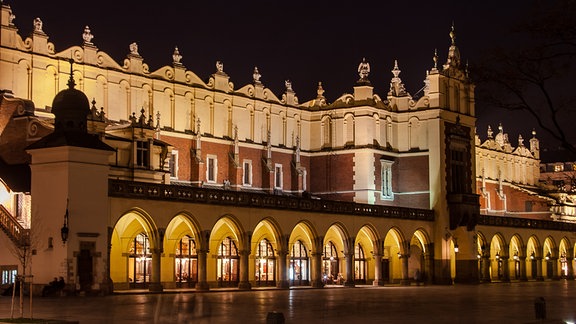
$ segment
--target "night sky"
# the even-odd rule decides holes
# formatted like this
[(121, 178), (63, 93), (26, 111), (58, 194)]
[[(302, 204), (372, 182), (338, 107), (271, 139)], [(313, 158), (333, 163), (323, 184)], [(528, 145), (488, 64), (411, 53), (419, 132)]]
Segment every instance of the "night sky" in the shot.
[[(262, 76), (261, 81), (280, 98), (285, 89), (284, 80), (290, 80), (301, 104), (316, 97), (317, 82), (322, 82), (328, 102), (332, 102), (344, 93), (352, 93), (354, 84), (358, 77), (357, 68), (364, 56), (371, 66), (370, 78), (376, 94), (385, 99), (388, 90), (395, 59), (399, 61), (400, 75), (408, 92), (415, 97), (420, 96), (426, 71), (432, 69), (434, 50), (438, 51), (439, 65), (445, 63), (450, 42), (449, 33), (453, 24), (456, 32), (456, 43), (461, 52), (462, 62), (472, 65), (487, 51), (497, 46), (511, 44), (509, 26), (526, 12), (528, 0), (441, 1), (346, 1), (342, 4), (334, 1), (235, 1), (231, 4), (221, 1), (155, 1), (151, 3), (140, 1), (98, 1), (90, 2), (68, 1), (3, 0), (11, 6), (16, 17), (14, 21), (22, 36), (30, 35), (34, 17), (42, 18), (44, 31), (59, 52), (73, 45), (81, 45), (84, 26), (88, 25), (94, 37), (93, 43), (121, 64), (129, 51), (129, 43), (138, 43), (139, 52), (152, 71), (172, 63), (172, 54), (176, 45), (180, 49), (183, 64), (205, 81), (216, 71), (215, 61), (222, 61), (226, 72), (237, 89), (251, 82), (255, 65)], [(531, 119), (514, 117), (508, 112), (484, 106), (477, 101), (478, 133), (485, 140), (487, 124), (495, 130), (502, 121), (514, 147), (519, 133), (527, 140), (536, 124)]]

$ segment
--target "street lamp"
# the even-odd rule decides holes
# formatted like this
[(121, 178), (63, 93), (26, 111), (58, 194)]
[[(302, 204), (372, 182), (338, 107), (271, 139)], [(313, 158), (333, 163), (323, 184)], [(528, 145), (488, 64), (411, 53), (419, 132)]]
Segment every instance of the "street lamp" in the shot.
[(68, 206), (69, 201), (67, 198), (67, 204), (66, 211), (64, 217), (64, 223), (62, 228), (61, 229), (61, 236), (63, 244), (64, 244), (67, 242), (69, 234), (69, 226), (68, 221), (69, 217)]

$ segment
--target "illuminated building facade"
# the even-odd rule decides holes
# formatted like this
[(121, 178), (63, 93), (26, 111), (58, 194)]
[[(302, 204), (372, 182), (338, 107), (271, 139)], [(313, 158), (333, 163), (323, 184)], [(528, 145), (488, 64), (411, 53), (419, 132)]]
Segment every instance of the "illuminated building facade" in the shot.
[[(281, 97), (271, 92), (260, 80), (260, 72), (254, 68), (253, 83), (236, 89), (219, 61), (207, 82), (185, 68), (177, 48), (172, 53), (172, 64), (151, 72), (134, 42), (121, 65), (98, 49), (88, 26), (83, 32), (81, 45), (57, 52), (38, 18), (30, 37), (19, 36), (9, 4), (2, 4), (0, 31), (0, 147), (3, 183), (1, 248), (15, 253), (1, 261), (0, 269), (9, 282), (13, 273), (32, 273), (38, 290), (55, 276), (64, 276), (69, 292), (108, 294), (114, 289), (148, 288), (153, 291), (185, 286), (199, 290), (228, 286), (249, 289), (254, 286), (343, 285), (425, 282), (438, 284), (573, 277), (574, 223), (553, 221), (547, 205), (552, 199), (536, 193), (539, 174), (538, 139), (532, 138), (528, 149), (521, 142), (515, 150), (507, 140), (489, 137), (483, 144), (475, 132), (474, 87), (461, 63), (453, 29), (445, 63), (434, 55), (421, 98), (413, 98), (404, 87), (397, 62), (393, 65), (389, 91), (384, 97), (373, 92), (369, 62), (363, 60), (358, 67), (358, 79), (349, 93), (328, 104), (319, 83), (316, 98), (300, 103), (289, 80)], [(29, 253), (25, 266), (15, 256), (18, 251)]]

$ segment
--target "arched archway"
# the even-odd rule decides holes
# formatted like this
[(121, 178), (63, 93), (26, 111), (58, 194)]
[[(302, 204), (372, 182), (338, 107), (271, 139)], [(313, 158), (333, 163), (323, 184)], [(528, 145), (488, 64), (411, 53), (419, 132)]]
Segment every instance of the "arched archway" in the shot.
[(478, 268), (479, 278), (480, 282), (491, 282), (490, 269), (490, 246), (486, 237), (482, 232), (477, 232), (476, 237)]
[(517, 234), (515, 234), (510, 241), (508, 253), (510, 257), (508, 261), (509, 263), (509, 278), (515, 280), (526, 280), (526, 252), (524, 244), (521, 237)]
[(537, 237), (533, 235), (528, 239), (527, 246), (527, 275), (529, 279), (536, 280), (543, 280), (542, 271), (542, 248), (540, 243)]
[[(239, 223), (232, 215), (227, 215), (220, 218), (213, 227), (210, 236), (209, 244), (211, 255), (208, 259), (214, 259), (216, 262), (208, 262), (207, 267), (207, 273), (208, 281), (215, 282), (216, 286), (221, 287), (239, 287), (242, 281), (247, 281), (248, 277), (247, 259), (249, 255), (249, 251), (245, 250), (250, 247), (246, 240), (244, 232)], [(242, 262), (245, 262), (245, 268), (242, 268)]]
[(395, 227), (388, 231), (384, 239), (384, 265), (387, 269), (388, 281), (394, 283), (402, 283), (404, 284), (409, 283), (408, 270), (409, 246), (400, 230)]
[[(313, 253), (321, 256), (321, 251), (316, 251), (317, 247), (314, 245), (317, 235), (315, 235), (311, 226), (305, 222), (299, 222), (293, 229), (289, 239), (289, 253), (288, 278), (290, 286), (305, 286), (310, 285), (313, 277), (312, 271), (311, 254)], [(320, 272), (320, 264), (318, 264), (317, 271)], [(320, 273), (318, 273), (317, 277), (320, 277)]]
[(490, 271), (490, 277), (492, 281), (502, 281), (506, 280), (507, 276), (505, 276), (506, 272), (506, 269), (504, 269), (504, 263), (508, 258), (508, 251), (506, 247), (506, 242), (503, 236), (499, 234), (494, 235), (490, 243), (490, 258), (491, 262)]
[[(285, 272), (286, 262), (286, 249), (283, 245), (278, 227), (275, 221), (270, 217), (259, 222), (255, 228), (252, 236), (251, 249), (254, 254), (254, 261), (251, 265), (251, 273), (254, 273), (254, 286), (275, 286), (285, 281)], [(280, 286), (286, 286), (286, 283)]]
[(346, 284), (350, 286), (354, 286), (354, 274), (352, 269), (353, 265), (352, 262), (354, 255), (354, 243), (348, 241), (349, 235), (342, 224), (336, 223), (329, 227), (324, 237), (321, 260), (322, 282), (325, 284)]
[[(114, 289), (144, 288), (148, 288), (152, 282), (159, 283), (160, 279), (160, 273), (155, 273), (154, 270), (159, 271), (159, 253), (161, 244), (156, 226), (150, 216), (143, 211), (135, 209), (127, 212), (117, 221), (112, 232), (111, 238), (110, 263), (110, 276), (114, 284)], [(158, 267), (153, 264), (156, 257), (158, 261)]]
[(558, 252), (559, 252), (557, 244), (551, 236), (549, 236), (544, 240), (543, 251), (543, 276), (545, 276), (545, 279), (549, 279), (549, 280), (558, 278), (558, 257), (559, 259)]
[(168, 287), (185, 287), (192, 288), (196, 286), (199, 271), (205, 271), (205, 269), (200, 270), (198, 257), (202, 242), (199, 235), (200, 231), (199, 227), (194, 218), (190, 215), (182, 213), (174, 217), (167, 226), (164, 239), (164, 256), (162, 262), (162, 281)]
[(430, 260), (432, 256), (430, 255), (431, 251), (427, 250), (430, 242), (428, 234), (422, 229), (417, 229), (414, 233), (410, 241), (409, 253), (410, 257), (408, 261), (408, 275), (417, 283), (426, 282), (429, 278), (431, 271), (431, 265)]
[[(362, 226), (356, 235), (355, 244), (355, 271), (358, 271), (358, 276), (355, 276), (355, 281), (359, 284), (370, 284), (370, 279), (372, 285), (378, 286), (383, 284), (382, 275), (382, 259), (383, 255), (382, 246), (382, 241), (378, 236), (377, 231), (372, 225), (368, 224), (363, 226)], [(356, 252), (357, 247), (362, 249), (363, 259), (360, 251)]]

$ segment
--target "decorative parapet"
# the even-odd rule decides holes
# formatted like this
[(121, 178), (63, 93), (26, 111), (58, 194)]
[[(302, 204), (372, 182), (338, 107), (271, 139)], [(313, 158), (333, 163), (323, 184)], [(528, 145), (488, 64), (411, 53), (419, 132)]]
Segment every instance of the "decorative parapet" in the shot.
[(526, 228), (550, 230), (561, 231), (576, 232), (576, 223), (531, 219), (508, 217), (496, 216), (480, 215), (478, 219), (477, 225), (492, 226), (505, 227)]
[(116, 180), (109, 179), (109, 196), (114, 197), (171, 201), (184, 201), (192, 203), (227, 205), (234, 205), (240, 207), (253, 207), (324, 213), (334, 213), (364, 216), (403, 219), (425, 221), (434, 221), (434, 211), (430, 210), (400, 207), (364, 204), (348, 202), (323, 200), (303, 197), (274, 195), (262, 193), (230, 191), (176, 185), (172, 185)]

